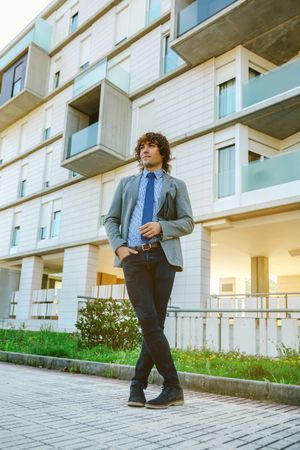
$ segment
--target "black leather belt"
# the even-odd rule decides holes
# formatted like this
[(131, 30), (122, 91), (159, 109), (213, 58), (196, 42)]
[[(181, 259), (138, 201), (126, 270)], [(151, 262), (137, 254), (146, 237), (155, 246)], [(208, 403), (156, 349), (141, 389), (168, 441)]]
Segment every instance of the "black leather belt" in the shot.
[(160, 247), (160, 243), (156, 242), (152, 243), (146, 243), (138, 246), (132, 247), (128, 247), (130, 248), (137, 251), (148, 251), (155, 248), (159, 248)]

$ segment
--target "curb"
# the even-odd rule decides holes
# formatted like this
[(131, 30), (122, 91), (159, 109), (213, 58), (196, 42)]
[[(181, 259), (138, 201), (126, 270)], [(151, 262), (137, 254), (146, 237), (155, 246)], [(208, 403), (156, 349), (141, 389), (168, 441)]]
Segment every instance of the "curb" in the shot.
[[(263, 401), (269, 401), (286, 404), (300, 406), (300, 386), (231, 378), (204, 375), (185, 372), (178, 372), (182, 387), (193, 390), (230, 396), (234, 396)], [(44, 368), (105, 377), (129, 381), (133, 377), (134, 371), (134, 366), (69, 359), (28, 354), (0, 351), (0, 361), (5, 362), (42, 368)], [(155, 368), (151, 373), (149, 381), (154, 384), (161, 385), (163, 380)]]

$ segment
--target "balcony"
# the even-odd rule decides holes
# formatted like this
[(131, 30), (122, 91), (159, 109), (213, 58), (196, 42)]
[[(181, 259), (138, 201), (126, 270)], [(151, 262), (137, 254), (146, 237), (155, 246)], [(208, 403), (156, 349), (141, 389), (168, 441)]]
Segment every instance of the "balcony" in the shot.
[[(87, 177), (93, 176), (116, 168), (124, 163), (129, 147), (129, 136), (131, 117), (131, 101), (126, 93), (104, 77), (105, 69), (98, 67), (79, 80), (75, 80), (73, 93), (78, 94), (67, 104), (67, 117), (64, 135), (65, 139), (61, 166)], [(97, 76), (100, 76), (101, 80), (97, 82)]]
[(257, 161), (242, 167), (242, 192), (247, 192), (268, 187), (291, 182), (300, 180), (300, 173), (299, 169), (300, 165), (300, 150), (295, 151), (285, 152), (282, 154), (265, 160)]
[(201, 63), (211, 58), (222, 54), (234, 48), (238, 45), (242, 45), (257, 54), (271, 61), (275, 64), (282, 64), (298, 53), (298, 33), (300, 22), (300, 3), (293, 0), (263, 0), (193, 0), (174, 0), (172, 14), (174, 18), (171, 34), (172, 42), (171, 46), (182, 58), (193, 66)]
[(250, 127), (279, 139), (283, 139), (299, 131), (300, 103), (300, 58), (293, 61), (255, 78), (246, 83), (243, 88), (243, 103), (244, 111), (250, 114), (241, 121)]
[(1, 84), (0, 107), (0, 132), (30, 112), (42, 103), (47, 91), (50, 63), (50, 59), (47, 52), (50, 48), (51, 32), (51, 26), (41, 19), (39, 19), (36, 23), (34, 28), (13, 47), (5, 53), (0, 59), (0, 78)]

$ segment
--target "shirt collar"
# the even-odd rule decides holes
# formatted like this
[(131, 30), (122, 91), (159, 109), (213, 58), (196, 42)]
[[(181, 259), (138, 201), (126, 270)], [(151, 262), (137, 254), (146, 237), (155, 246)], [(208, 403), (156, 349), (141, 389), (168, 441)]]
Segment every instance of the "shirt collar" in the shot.
[[(153, 172), (155, 175), (156, 179), (162, 178), (164, 173), (162, 168), (159, 169)], [(144, 178), (145, 178), (150, 171), (148, 171), (148, 170), (144, 168), (143, 170), (143, 174), (142, 174)]]

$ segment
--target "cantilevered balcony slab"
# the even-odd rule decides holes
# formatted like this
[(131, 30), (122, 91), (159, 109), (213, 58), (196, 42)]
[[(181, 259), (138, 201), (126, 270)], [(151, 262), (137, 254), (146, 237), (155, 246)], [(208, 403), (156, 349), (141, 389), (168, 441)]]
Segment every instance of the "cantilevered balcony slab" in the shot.
[(257, 77), (249, 81), (243, 88), (243, 101), (244, 111), (249, 113), (242, 122), (251, 127), (279, 139), (283, 139), (299, 131), (300, 127), (299, 119), (300, 117), (300, 57), (293, 61), (277, 68), (263, 75)]
[(0, 131), (2, 131), (43, 103), (46, 94), (48, 81), (50, 62), (50, 58), (46, 52), (32, 43), (29, 45), (26, 63), (26, 70), (24, 84), (20, 92), (0, 105)]
[(172, 40), (171, 47), (185, 60), (193, 66), (201, 63), (213, 57), (223, 54), (238, 45), (242, 45), (257, 54), (276, 64), (282, 64), (295, 55), (299, 50), (300, 2), (295, 0), (195, 0), (173, 0), (173, 11)]
[(93, 85), (90, 89), (83, 92), (69, 102), (67, 108), (67, 114), (65, 130), (64, 148), (61, 166), (85, 176), (89, 177), (109, 171), (123, 164), (128, 153), (129, 143), (129, 135), (131, 119), (131, 102), (127, 94), (107, 80), (103, 78), (98, 85)]

